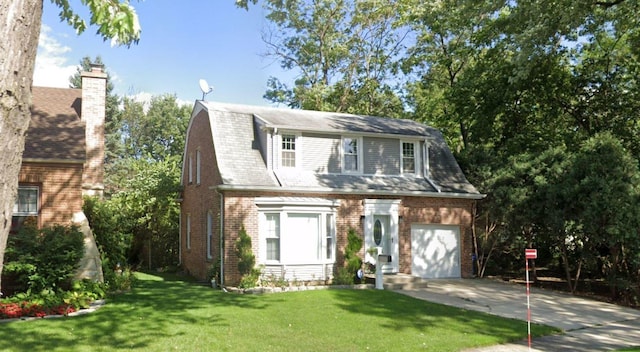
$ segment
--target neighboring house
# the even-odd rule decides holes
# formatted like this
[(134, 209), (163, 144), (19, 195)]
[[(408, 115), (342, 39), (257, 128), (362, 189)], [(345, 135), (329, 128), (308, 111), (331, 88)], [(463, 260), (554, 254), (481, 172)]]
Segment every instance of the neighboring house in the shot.
[(335, 113), (224, 104), (196, 101), (187, 132), (182, 175), (183, 193), (181, 201), (180, 261), (184, 269), (198, 279), (206, 280), (209, 268), (219, 267), (222, 272), (221, 283), (233, 285), (239, 282), (235, 244), (242, 225), (251, 237), (256, 261), (265, 275), (288, 280), (326, 282), (331, 280), (336, 268), (343, 265), (348, 230), (352, 228), (365, 240), (360, 254), (366, 262), (374, 264), (379, 253), (391, 255), (392, 262), (383, 266), (384, 273), (404, 273), (426, 278), (472, 277), (472, 215), (475, 201), (484, 197), (466, 179), (439, 131), (415, 121)]
[(36, 87), (32, 87), (32, 97), (31, 120), (26, 135), (25, 145), (19, 179), (18, 195), (13, 209), (12, 232), (16, 232), (26, 218), (34, 218), (39, 227), (57, 224), (67, 225), (73, 223), (88, 228), (82, 211), (83, 195), (102, 195), (103, 187), (104, 132), (107, 76), (102, 70), (102, 65), (94, 65), (91, 72), (82, 72), (82, 89)]

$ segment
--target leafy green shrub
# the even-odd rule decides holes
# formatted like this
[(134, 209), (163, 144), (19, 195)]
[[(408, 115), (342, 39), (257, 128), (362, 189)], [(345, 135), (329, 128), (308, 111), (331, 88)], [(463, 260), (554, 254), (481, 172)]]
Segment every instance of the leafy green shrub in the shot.
[(359, 253), (363, 245), (363, 240), (358, 235), (355, 229), (349, 228), (347, 236), (347, 245), (345, 248), (345, 256), (346, 268), (339, 268), (336, 273), (336, 277), (340, 276), (340, 280), (344, 282), (341, 284), (346, 284), (347, 278), (350, 277), (349, 284), (357, 283), (355, 282), (361, 280), (357, 278), (356, 274), (362, 266), (362, 260), (359, 256)]
[(123, 285), (115, 281), (123, 281), (115, 271), (117, 266), (127, 266), (127, 255), (131, 248), (132, 240), (132, 235), (122, 230), (128, 228), (128, 225), (121, 222), (120, 211), (116, 210), (112, 202), (101, 200), (95, 197), (84, 197), (83, 211), (86, 215), (95, 237), (96, 243), (101, 255), (103, 273), (105, 282), (108, 287), (119, 287)]
[(238, 234), (238, 238), (236, 242), (236, 254), (238, 258), (238, 270), (241, 276), (240, 287), (244, 288), (255, 287), (260, 276), (261, 271), (255, 267), (255, 256), (252, 250), (251, 238), (247, 233), (243, 224)]
[(133, 271), (129, 268), (125, 268), (119, 273), (115, 273), (112, 271), (113, 277), (106, 283), (106, 287), (109, 292), (118, 292), (130, 290), (137, 280), (137, 279)]
[(243, 275), (240, 281), (239, 286), (241, 288), (249, 288), (256, 287), (257, 285), (262, 272), (259, 268), (252, 268), (248, 274)]
[(352, 285), (354, 282), (355, 278), (355, 274), (351, 271), (344, 267), (342, 267), (337, 269), (332, 282), (335, 285)]
[(83, 235), (76, 226), (55, 225), (38, 230), (35, 222), (25, 222), (17, 234), (9, 236), (5, 258), (5, 267), (6, 275), (11, 276), (16, 287), (16, 292), (39, 292), (46, 289), (67, 290), (71, 287), (72, 279), (84, 254), (84, 240)]

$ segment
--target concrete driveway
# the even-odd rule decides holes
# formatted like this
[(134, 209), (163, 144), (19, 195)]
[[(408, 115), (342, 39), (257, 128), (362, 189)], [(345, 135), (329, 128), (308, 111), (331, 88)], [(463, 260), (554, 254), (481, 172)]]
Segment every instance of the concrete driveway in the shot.
[[(573, 296), (560, 292), (531, 288), (530, 294), (531, 318), (532, 323), (544, 324), (562, 329), (565, 333), (561, 335), (542, 337), (533, 340), (531, 351), (606, 351), (640, 345), (640, 311), (593, 300)], [(442, 280), (429, 280), (427, 288), (397, 290), (397, 292), (429, 301), (521, 320), (527, 321), (526, 288), (522, 285), (487, 279), (444, 279)], [(471, 351), (528, 351), (527, 334), (524, 330), (522, 342), (470, 350)]]

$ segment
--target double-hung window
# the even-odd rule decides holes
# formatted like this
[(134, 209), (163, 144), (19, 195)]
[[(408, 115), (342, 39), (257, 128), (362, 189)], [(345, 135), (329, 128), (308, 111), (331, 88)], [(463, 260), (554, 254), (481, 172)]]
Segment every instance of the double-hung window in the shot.
[(265, 226), (266, 248), (266, 261), (280, 261), (280, 213), (265, 213)]
[(354, 137), (342, 137), (343, 167), (343, 171), (349, 173), (357, 173), (361, 172), (361, 148), (360, 144), (361, 139)]
[(334, 259), (334, 255), (335, 251), (334, 247), (335, 245), (335, 231), (334, 216), (331, 212), (325, 215), (325, 223), (326, 227), (325, 240), (326, 238), (325, 246), (326, 254), (325, 259), (330, 260)]
[(311, 265), (318, 269), (321, 265), (335, 261), (336, 255), (336, 209), (339, 201), (315, 198), (261, 197), (257, 197), (256, 204), (259, 208), (259, 236), (258, 263), (273, 267), (281, 265)]
[(296, 167), (296, 136), (291, 134), (283, 134), (281, 137), (281, 163), (282, 167)]
[(38, 217), (39, 187), (35, 186), (19, 186), (17, 197), (13, 208), (12, 231), (17, 231), (26, 219), (30, 217)]
[(416, 174), (416, 148), (414, 142), (401, 142), (401, 172), (404, 174)]

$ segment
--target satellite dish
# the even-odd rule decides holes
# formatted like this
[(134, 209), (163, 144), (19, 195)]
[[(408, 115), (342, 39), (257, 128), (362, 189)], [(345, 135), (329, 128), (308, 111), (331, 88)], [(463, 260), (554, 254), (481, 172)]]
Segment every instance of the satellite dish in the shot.
[(205, 99), (205, 95), (213, 91), (213, 87), (209, 86), (205, 79), (200, 79), (199, 81), (199, 85), (201, 90), (203, 94), (202, 99), (203, 100)]

